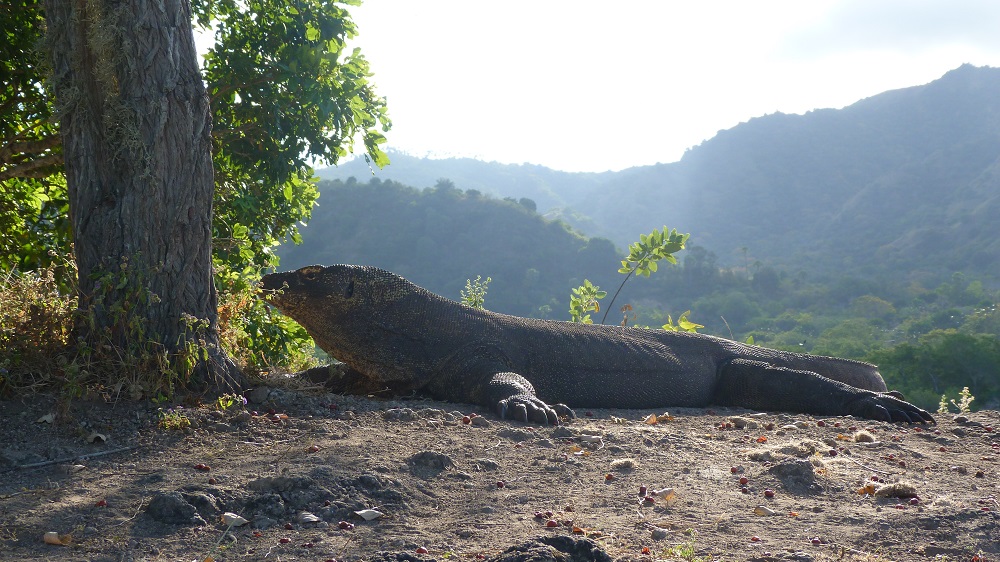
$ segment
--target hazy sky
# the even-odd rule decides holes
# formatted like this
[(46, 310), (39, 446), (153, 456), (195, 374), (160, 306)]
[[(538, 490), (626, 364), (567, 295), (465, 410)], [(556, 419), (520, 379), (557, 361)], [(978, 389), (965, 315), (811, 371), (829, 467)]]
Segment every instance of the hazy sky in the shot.
[(362, 6), (350, 9), (361, 33), (356, 42), (369, 58), (379, 92), (387, 97), (394, 126), (388, 136), (390, 146), (420, 156), (466, 156), (508, 163), (529, 162), (567, 171), (602, 171), (678, 160), (686, 149), (753, 117), (776, 112), (801, 113), (817, 108), (841, 107), (883, 91), (927, 83), (966, 62), (981, 66), (1000, 66), (1000, 0), (696, 0), (618, 0), (614, 2), (583, 0), (506, 0), (502, 2), (465, 0), (367, 0)]

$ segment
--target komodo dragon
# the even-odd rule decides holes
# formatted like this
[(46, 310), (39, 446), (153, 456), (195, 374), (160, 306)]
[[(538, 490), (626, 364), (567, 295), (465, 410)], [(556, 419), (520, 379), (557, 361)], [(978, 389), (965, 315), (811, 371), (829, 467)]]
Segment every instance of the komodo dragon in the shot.
[(388, 388), (396, 392), (420, 391), (442, 400), (480, 404), (495, 410), (501, 418), (557, 424), (559, 415), (574, 415), (570, 407), (611, 408), (704, 407), (710, 404), (762, 410), (779, 410), (824, 415), (845, 415), (886, 421), (935, 422), (929, 413), (890, 394), (876, 366), (856, 361), (773, 350), (701, 334), (529, 319), (480, 310), (440, 297), (388, 271), (365, 265), (307, 266), (296, 271), (266, 275), (261, 283), (268, 301), (303, 326), (321, 348), (353, 369), (355, 379), (346, 386), (356, 389)]

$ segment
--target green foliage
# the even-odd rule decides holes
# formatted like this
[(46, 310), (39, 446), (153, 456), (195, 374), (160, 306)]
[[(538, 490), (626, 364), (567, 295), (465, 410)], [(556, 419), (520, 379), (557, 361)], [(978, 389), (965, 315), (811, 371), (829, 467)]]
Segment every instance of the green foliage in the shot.
[(220, 411), (224, 411), (238, 405), (243, 407), (248, 403), (244, 396), (236, 394), (225, 394), (218, 397), (215, 402), (215, 408)]
[(277, 264), (271, 248), (286, 236), (298, 241), (296, 225), (308, 219), (318, 194), (310, 163), (335, 164), (352, 151), (356, 137), (363, 139), (365, 158), (383, 167), (389, 160), (380, 147), (390, 126), (385, 102), (373, 89), (368, 63), (357, 49), (347, 52), (346, 43), (358, 33), (346, 9), (333, 2), (302, 0), (291, 6), (284, 0), (205, 0), (192, 3), (198, 23), (204, 28), (214, 22), (215, 44), (205, 56), (204, 72), (212, 102), (216, 176), (215, 261), (239, 272), (249, 265), (266, 268)]
[(957, 403), (954, 398), (949, 401), (946, 394), (942, 394), (938, 406), (937, 413), (944, 415), (950, 413), (949, 407), (949, 403), (960, 413), (967, 413), (971, 412), (971, 404), (975, 399), (968, 387), (964, 387), (959, 393), (959, 400)]
[(598, 286), (592, 284), (589, 280), (585, 279), (582, 285), (576, 288), (572, 289), (572, 295), (570, 299), (570, 321), (585, 324), (592, 324), (593, 322), (589, 313), (592, 312), (600, 312), (600, 307), (599, 300), (605, 298), (608, 292), (600, 290)]
[(244, 273), (237, 273), (231, 270), (221, 270), (216, 276), (220, 292), (219, 311), (220, 339), (232, 357), (245, 372), (262, 374), (279, 367), (295, 371), (300, 371), (316, 365), (315, 345), (305, 329), (288, 317), (273, 311), (259, 298), (256, 281), (259, 277), (259, 271), (252, 269)]
[(926, 408), (934, 408), (942, 394), (962, 396), (964, 387), (970, 389), (971, 393), (987, 402), (1000, 398), (1000, 383), (994, 374), (1000, 371), (1000, 341), (996, 336), (987, 334), (968, 334), (951, 330), (935, 330), (922, 336), (914, 343), (908, 342), (872, 352), (867, 358), (880, 365), (880, 370), (891, 388), (898, 389), (912, 401)]
[(164, 411), (162, 408), (158, 409), (158, 426), (166, 430), (170, 430), (181, 431), (191, 426), (191, 420), (187, 417), (182, 408), (171, 408)]
[[(361, 142), (366, 161), (383, 167), (389, 160), (381, 148), (390, 125), (385, 100), (375, 93), (368, 64), (359, 51), (345, 47), (357, 30), (344, 6), (357, 3), (300, 0), (291, 5), (285, 0), (195, 0), (191, 3), (197, 26), (213, 30), (215, 43), (204, 58), (203, 72), (211, 98), (216, 186), (213, 219), (213, 263), (220, 295), (220, 329), (227, 348), (245, 368), (261, 371), (275, 364), (302, 365), (312, 362), (311, 341), (302, 328), (284, 318), (274, 319), (253, 293), (261, 271), (279, 263), (272, 250), (280, 240), (300, 241), (297, 225), (308, 219), (318, 195), (311, 165), (337, 163)], [(0, 11), (3, 29), (11, 30), (0, 43), (0, 173), (0, 271), (42, 271), (53, 264), (50, 256), (71, 252), (67, 188), (62, 172), (61, 141), (51, 98), (45, 84), (47, 55), (41, 47), (44, 17), (37, 0), (15, 0)], [(107, 334), (106, 344), (82, 350), (77, 357), (62, 356), (61, 376), (75, 392), (94, 378), (93, 365), (102, 358), (107, 344), (124, 372), (143, 365), (155, 373), (176, 372), (178, 378), (161, 381), (118, 381), (130, 387), (169, 389), (184, 379), (184, 365), (206, 353), (194, 343), (176, 357), (163, 357), (154, 341), (140, 346), (142, 318), (130, 318), (122, 334)], [(52, 302), (66, 299), (74, 280), (58, 268), (48, 271), (61, 292)], [(44, 344), (64, 345), (71, 322), (63, 317)], [(10, 348), (0, 351), (0, 363), (29, 365), (28, 355)], [(99, 302), (113, 314), (129, 317), (130, 302)], [(194, 332), (206, 329), (201, 320), (189, 319), (188, 329)], [(2, 299), (19, 298), (9, 282), (0, 289), (14, 291)], [(12, 383), (11, 366), (3, 382)], [(136, 300), (157, 296), (134, 294)], [(104, 272), (116, 278), (124, 272)]]
[(492, 281), (488, 276), (485, 281), (481, 281), (481, 276), (477, 276), (475, 281), (466, 280), (465, 289), (460, 292), (461, 298), (461, 302), (473, 308), (484, 310), (484, 303), (488, 288), (488, 284)]
[(676, 325), (668, 314), (666, 323), (661, 328), (666, 331), (679, 331), (695, 333), (700, 329), (704, 328), (704, 326), (690, 321), (688, 317), (691, 312), (689, 309), (679, 316)]
[[(668, 231), (665, 225), (661, 230), (655, 229), (649, 234), (640, 234), (640, 240), (629, 245), (629, 252), (627, 257), (621, 261), (622, 266), (618, 271), (626, 276), (616, 291), (608, 306), (613, 305), (619, 293), (633, 273), (649, 278), (650, 274), (657, 271), (659, 259), (676, 265), (677, 261), (673, 254), (684, 249), (690, 234), (679, 234), (676, 229)], [(608, 314), (606, 310), (602, 323)]]
[(679, 559), (690, 562), (710, 562), (714, 559), (709, 556), (697, 556), (696, 543), (696, 534), (694, 530), (690, 529), (686, 529), (683, 533), (689, 537), (684, 543), (664, 549), (663, 555), (668, 559)]

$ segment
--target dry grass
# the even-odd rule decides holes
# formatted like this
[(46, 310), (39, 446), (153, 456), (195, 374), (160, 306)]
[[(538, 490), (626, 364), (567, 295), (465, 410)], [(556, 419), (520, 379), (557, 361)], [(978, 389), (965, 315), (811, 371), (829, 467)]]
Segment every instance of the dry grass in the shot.
[(0, 274), (0, 395), (12, 392), (32, 391), (52, 385), (60, 375), (67, 360), (67, 352), (77, 301), (73, 291), (60, 286), (59, 279), (76, 279), (75, 264), (72, 260), (65, 260), (38, 271), (32, 272), (11, 271)]

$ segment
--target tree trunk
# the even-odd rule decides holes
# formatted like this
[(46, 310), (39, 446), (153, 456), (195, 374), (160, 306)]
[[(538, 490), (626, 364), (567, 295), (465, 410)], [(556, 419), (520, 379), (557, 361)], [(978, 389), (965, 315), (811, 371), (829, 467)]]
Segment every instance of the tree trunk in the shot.
[(242, 374), (219, 346), (216, 293), (211, 262), (213, 178), (210, 105), (197, 62), (189, 0), (46, 0), (47, 40), (53, 62), (53, 84), (60, 121), (79, 280), (80, 307), (87, 320), (80, 327), (84, 344), (99, 354), (103, 349), (165, 359), (171, 371), (158, 379), (161, 387), (188, 386), (226, 390), (243, 385)]

